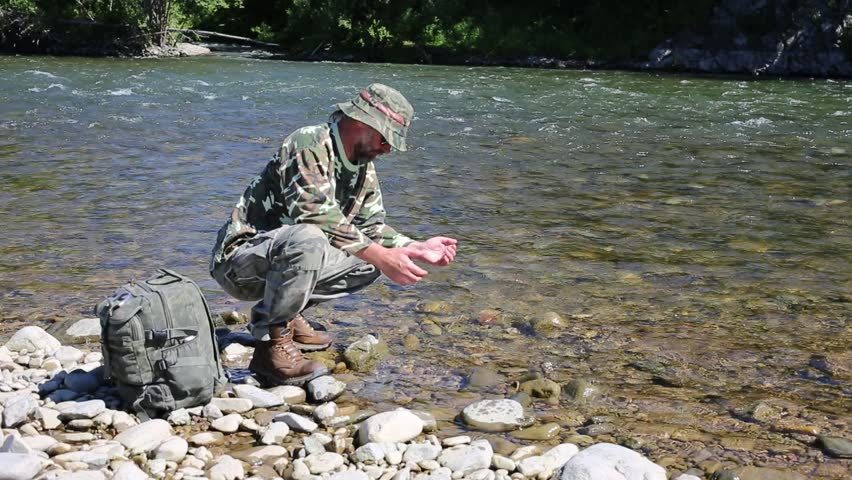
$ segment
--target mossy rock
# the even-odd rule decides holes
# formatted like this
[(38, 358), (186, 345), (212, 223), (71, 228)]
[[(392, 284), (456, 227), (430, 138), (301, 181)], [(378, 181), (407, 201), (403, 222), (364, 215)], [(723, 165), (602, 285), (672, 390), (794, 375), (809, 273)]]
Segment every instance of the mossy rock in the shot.
[(361, 372), (371, 371), (376, 367), (377, 363), (390, 352), (386, 343), (372, 335), (366, 335), (355, 342), (354, 342), (344, 351), (343, 355), (345, 363), (350, 370)]

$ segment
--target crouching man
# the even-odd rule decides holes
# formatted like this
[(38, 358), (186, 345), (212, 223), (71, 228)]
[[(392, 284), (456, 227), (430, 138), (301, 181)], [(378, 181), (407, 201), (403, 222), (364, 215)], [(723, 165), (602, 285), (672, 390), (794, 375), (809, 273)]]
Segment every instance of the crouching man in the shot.
[(381, 84), (371, 84), (351, 101), (338, 104), (328, 123), (300, 128), (286, 137), (278, 153), (250, 183), (218, 235), (211, 261), (210, 273), (228, 294), (240, 300), (258, 301), (252, 309), (249, 329), (258, 342), (249, 367), (264, 383), (298, 385), (328, 373), (323, 364), (303, 358), (302, 351), (325, 349), (331, 344), (331, 338), (323, 332), (315, 331), (300, 313), (305, 309), (320, 302), (345, 296), (369, 285), (382, 274), (400, 285), (413, 285), (428, 273), (413, 261), (443, 267), (455, 260), (457, 240), (446, 237), (434, 237), (422, 242), (414, 241), (385, 224), (385, 211), (373, 159), (394, 150), (405, 151), (407, 132), (414, 114), (412, 106), (398, 91)]

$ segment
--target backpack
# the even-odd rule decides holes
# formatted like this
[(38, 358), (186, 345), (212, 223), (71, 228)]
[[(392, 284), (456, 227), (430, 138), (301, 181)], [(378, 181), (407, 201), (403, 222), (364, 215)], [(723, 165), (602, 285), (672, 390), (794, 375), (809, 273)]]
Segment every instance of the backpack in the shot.
[(109, 297), (94, 308), (101, 325), (101, 343), (104, 360), (104, 377), (113, 380), (125, 405), (131, 405), (134, 412), (144, 420), (166, 416), (173, 410), (207, 404), (226, 379), (220, 362), (214, 324), (205, 298), (195, 282), (171, 270), (161, 269), (155, 276), (140, 282), (133, 280), (121, 286)]

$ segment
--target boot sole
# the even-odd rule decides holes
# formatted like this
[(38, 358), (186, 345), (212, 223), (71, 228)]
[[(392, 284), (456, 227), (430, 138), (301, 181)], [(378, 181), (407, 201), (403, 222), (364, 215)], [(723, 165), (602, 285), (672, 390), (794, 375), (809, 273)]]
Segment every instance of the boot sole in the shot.
[(313, 379), (330, 374), (327, 368), (324, 367), (309, 374), (298, 377), (281, 377), (253, 371), (254, 375), (258, 377), (265, 385), (272, 386), (284, 385), (297, 386), (301, 386)]
[(319, 351), (328, 349), (331, 345), (331, 343), (320, 345), (315, 345), (299, 343), (294, 341), (294, 345), (298, 348), (303, 351)]

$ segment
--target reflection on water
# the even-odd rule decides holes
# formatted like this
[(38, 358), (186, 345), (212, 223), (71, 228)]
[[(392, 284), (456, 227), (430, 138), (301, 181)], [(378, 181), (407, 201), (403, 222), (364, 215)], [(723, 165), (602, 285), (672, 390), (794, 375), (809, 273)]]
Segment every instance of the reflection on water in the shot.
[[(739, 428), (728, 412), (758, 399), (779, 398), (794, 405), (788, 413), (838, 436), (850, 434), (850, 250), (850, 153), (852, 149), (852, 83), (829, 81), (750, 81), (630, 73), (271, 62), (237, 58), (138, 60), (0, 57), (0, 213), (5, 220), (0, 239), (0, 320), (38, 322), (78, 318), (119, 283), (166, 265), (199, 280), (215, 310), (248, 307), (229, 300), (205, 272), (215, 233), (250, 178), (260, 170), (292, 128), (323, 121), (333, 105), (374, 80), (393, 85), (407, 95), (417, 110), (410, 152), (378, 160), (391, 223), (416, 237), (447, 233), (462, 240), (457, 265), (434, 272), (415, 289), (380, 284), (353, 298), (316, 308), (314, 316), (334, 320), (341, 340), (371, 331), (385, 334), (396, 353), (376, 374), (352, 381), (358, 396), (380, 402), (406, 400), (456, 408), (479, 394), (457, 391), (474, 364), (514, 373), (552, 362), (554, 379), (592, 378), (609, 392), (596, 411), (623, 414), (625, 431), (642, 432), (641, 422), (673, 422), (714, 433)], [(527, 326), (532, 315), (557, 311), (567, 324), (553, 339), (536, 335)], [(431, 300), (448, 301), (450, 310), (441, 314), (418, 313), (416, 304)], [(420, 351), (403, 355), (401, 339), (407, 332), (423, 337)], [(481, 326), (477, 320), (482, 309), (498, 309), (499, 321)], [(789, 439), (769, 436), (763, 440), (781, 445)], [(821, 355), (835, 367), (818, 369)]]

